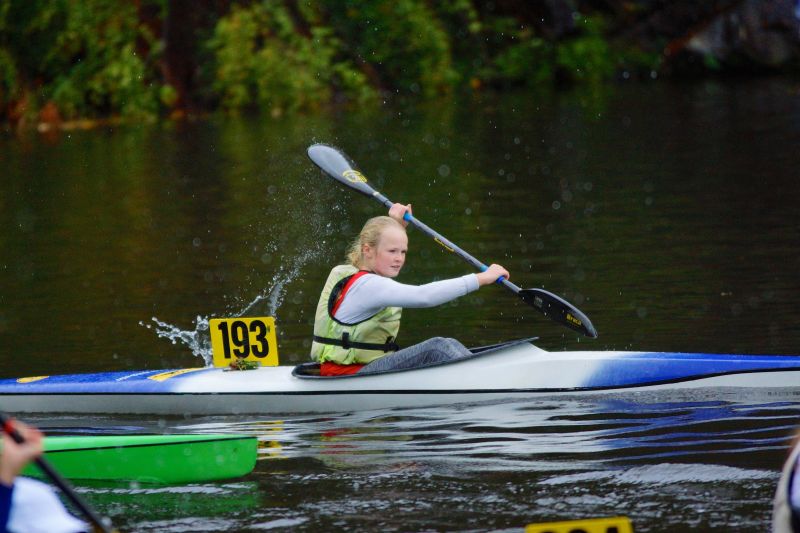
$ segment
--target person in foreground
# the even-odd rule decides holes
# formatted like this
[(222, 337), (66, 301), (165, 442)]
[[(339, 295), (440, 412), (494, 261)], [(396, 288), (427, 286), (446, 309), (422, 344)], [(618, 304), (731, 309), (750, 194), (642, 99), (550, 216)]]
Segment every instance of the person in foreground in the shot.
[(800, 432), (798, 432), (793, 440), (789, 455), (785, 463), (776, 491), (773, 504), (772, 527), (773, 533), (800, 533)]
[(399, 331), (402, 308), (420, 308), (433, 307), (450, 301), (494, 282), (501, 277), (509, 278), (508, 270), (493, 263), (486, 271), (418, 286), (402, 284), (393, 280), (400, 272), (405, 262), (408, 244), (403, 217), (406, 212), (411, 213), (411, 206), (396, 203), (389, 209), (389, 216), (380, 216), (369, 219), (347, 253), (348, 264), (333, 267), (322, 290), (316, 311), (311, 356), (321, 364), (320, 374), (325, 376), (372, 373), (418, 366), (450, 360), (471, 354), (464, 346), (454, 339), (437, 337), (399, 351), (395, 340)]
[(2, 452), (0, 452), (0, 532), (57, 533), (76, 533), (89, 531), (91, 527), (69, 514), (52, 489), (44, 483), (31, 479), (18, 476), (25, 466), (43, 453), (43, 436), (40, 431), (17, 421), (11, 421), (12, 426), (24, 437), (24, 443), (18, 444), (4, 432), (2, 436)]

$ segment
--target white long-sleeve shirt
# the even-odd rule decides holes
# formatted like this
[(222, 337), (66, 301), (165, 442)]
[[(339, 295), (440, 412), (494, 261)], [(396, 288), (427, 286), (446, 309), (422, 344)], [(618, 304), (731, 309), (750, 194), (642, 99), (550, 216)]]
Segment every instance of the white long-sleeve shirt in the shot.
[(385, 307), (420, 308), (433, 307), (453, 300), (480, 288), (476, 274), (469, 274), (456, 278), (438, 281), (419, 286), (403, 284), (382, 276), (370, 273), (359, 278), (350, 288), (335, 314), (335, 319), (347, 324), (353, 324), (369, 318)]

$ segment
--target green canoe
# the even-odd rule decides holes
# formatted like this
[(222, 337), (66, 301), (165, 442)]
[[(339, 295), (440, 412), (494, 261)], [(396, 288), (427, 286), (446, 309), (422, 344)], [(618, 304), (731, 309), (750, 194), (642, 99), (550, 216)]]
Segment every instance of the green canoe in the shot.
[[(106, 480), (166, 484), (192, 483), (232, 478), (245, 475), (252, 471), (255, 465), (257, 453), (257, 438), (243, 435), (201, 434), (177, 435), (75, 436), (44, 437), (45, 458), (60, 474), (71, 480)], [(31, 465), (23, 473), (35, 477), (43, 477), (36, 465)]]

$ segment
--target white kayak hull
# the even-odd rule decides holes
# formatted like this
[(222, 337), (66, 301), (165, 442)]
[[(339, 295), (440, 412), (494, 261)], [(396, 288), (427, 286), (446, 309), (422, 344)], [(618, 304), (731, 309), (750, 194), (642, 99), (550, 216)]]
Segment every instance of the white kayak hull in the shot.
[(781, 389), (800, 392), (800, 356), (765, 356), (686, 353), (598, 351), (548, 352), (527, 342), (500, 346), (457, 361), (416, 369), (361, 376), (323, 377), (302, 375), (301, 367), (282, 366), (243, 371), (209, 368), (48, 376), (0, 380), (0, 403), (5, 411), (16, 413), (101, 413), (197, 415), (218, 414), (276, 414), (355, 411), (373, 409), (426, 406), (530, 398), (540, 396), (597, 394), (718, 388), (757, 389)]

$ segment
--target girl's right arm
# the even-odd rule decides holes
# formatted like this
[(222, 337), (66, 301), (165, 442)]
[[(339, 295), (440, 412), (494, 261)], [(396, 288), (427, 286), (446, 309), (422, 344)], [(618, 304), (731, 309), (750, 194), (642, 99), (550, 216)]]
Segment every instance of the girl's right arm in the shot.
[(422, 308), (431, 307), (445, 303), (478, 289), (479, 285), (475, 274), (469, 274), (461, 277), (438, 281), (419, 286), (402, 284), (390, 279), (375, 275), (366, 275), (355, 282), (337, 312), (335, 318), (346, 323), (354, 323), (367, 319), (384, 307)]

